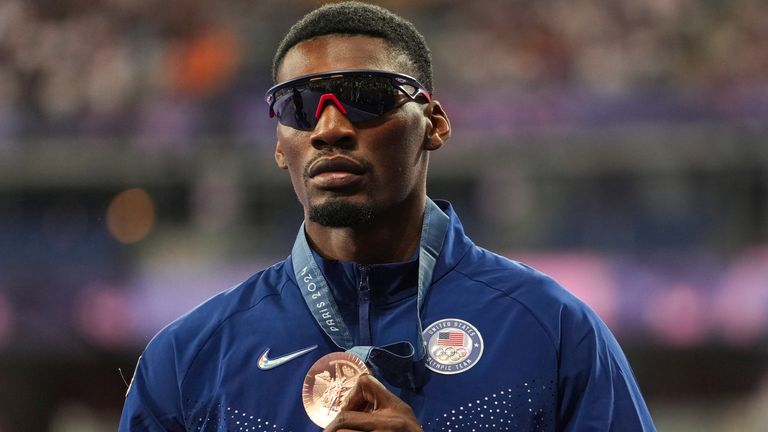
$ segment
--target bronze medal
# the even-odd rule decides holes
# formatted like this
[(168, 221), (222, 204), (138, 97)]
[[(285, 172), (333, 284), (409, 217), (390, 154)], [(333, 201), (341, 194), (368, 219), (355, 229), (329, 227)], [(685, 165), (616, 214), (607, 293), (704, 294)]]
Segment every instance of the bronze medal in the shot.
[(370, 373), (363, 361), (357, 356), (344, 352), (333, 352), (318, 359), (309, 370), (304, 380), (302, 394), (304, 407), (310, 419), (321, 428), (325, 428), (337, 416), (357, 382), (360, 376), (366, 373)]

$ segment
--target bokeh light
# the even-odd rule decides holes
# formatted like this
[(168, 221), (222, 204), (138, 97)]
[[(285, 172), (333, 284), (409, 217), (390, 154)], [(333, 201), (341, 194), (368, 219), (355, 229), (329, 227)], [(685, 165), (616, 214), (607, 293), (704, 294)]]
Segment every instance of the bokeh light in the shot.
[(81, 334), (94, 342), (109, 348), (128, 346), (133, 342), (134, 329), (132, 325), (132, 305), (128, 296), (121, 288), (97, 283), (86, 288), (81, 294), (73, 309), (74, 320), (78, 325)]
[(151, 198), (147, 192), (142, 189), (135, 188), (123, 191), (114, 197), (110, 203), (107, 212), (107, 226), (112, 236), (122, 243), (130, 244), (138, 242), (147, 236), (155, 222), (155, 207)]
[(669, 287), (665, 290), (657, 293), (651, 301), (651, 307), (646, 310), (647, 324), (656, 334), (660, 338), (670, 344), (682, 346), (690, 346), (701, 342), (706, 335), (707, 328), (705, 304), (696, 287), (682, 282)]

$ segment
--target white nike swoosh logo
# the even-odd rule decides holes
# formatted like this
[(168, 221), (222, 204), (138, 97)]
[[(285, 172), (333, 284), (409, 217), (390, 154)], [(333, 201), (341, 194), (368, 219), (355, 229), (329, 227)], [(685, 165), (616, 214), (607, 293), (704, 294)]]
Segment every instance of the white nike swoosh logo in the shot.
[(268, 355), (270, 348), (267, 348), (259, 357), (257, 365), (260, 370), (268, 370), (274, 368), (316, 349), (319, 346), (315, 345), (310, 347), (304, 348), (282, 356), (270, 359)]

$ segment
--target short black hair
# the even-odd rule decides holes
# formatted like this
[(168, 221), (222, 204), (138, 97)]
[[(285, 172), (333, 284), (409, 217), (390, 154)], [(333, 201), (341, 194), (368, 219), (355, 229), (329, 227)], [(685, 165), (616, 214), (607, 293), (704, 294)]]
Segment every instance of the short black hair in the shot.
[(353, 35), (365, 35), (384, 39), (392, 48), (395, 54), (403, 54), (409, 59), (415, 69), (415, 77), (431, 94), (432, 90), (432, 77), (431, 54), (423, 36), (412, 23), (382, 7), (354, 1), (339, 3), (327, 4), (309, 13), (292, 26), (279, 45), (273, 60), (272, 71), (273, 81), (277, 81), (277, 70), (289, 49), (301, 42), (330, 34)]

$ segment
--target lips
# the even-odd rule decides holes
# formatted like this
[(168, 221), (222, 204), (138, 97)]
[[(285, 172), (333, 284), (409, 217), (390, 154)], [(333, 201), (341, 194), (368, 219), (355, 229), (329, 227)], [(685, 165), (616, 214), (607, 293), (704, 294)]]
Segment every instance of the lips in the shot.
[(314, 186), (320, 189), (339, 192), (340, 191), (347, 193), (363, 184), (365, 181), (366, 166), (346, 156), (334, 156), (332, 157), (324, 157), (312, 163), (309, 167), (307, 174)]
[(365, 167), (361, 164), (347, 157), (339, 156), (329, 158), (322, 158), (315, 162), (309, 167), (308, 174), (310, 178), (326, 173), (334, 172), (339, 173), (346, 173), (356, 175), (361, 175), (365, 173)]

